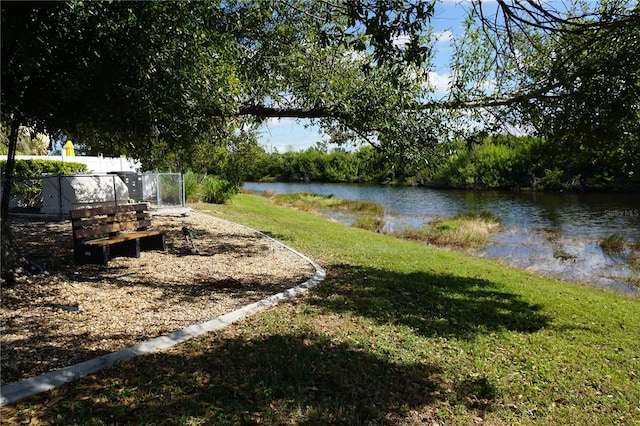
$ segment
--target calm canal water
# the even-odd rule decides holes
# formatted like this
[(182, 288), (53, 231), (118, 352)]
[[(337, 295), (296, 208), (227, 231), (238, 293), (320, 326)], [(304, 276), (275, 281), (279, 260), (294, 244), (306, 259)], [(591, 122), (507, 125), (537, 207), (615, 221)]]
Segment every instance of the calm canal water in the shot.
[[(400, 187), (372, 185), (309, 183), (245, 183), (244, 188), (257, 193), (268, 191), (279, 193), (311, 192), (351, 200), (363, 200), (372, 201), (384, 207), (386, 230), (394, 231), (407, 226), (420, 227), (438, 217), (486, 210), (500, 216), (505, 229), (494, 237), (492, 241), (477, 254), (483, 256), (504, 258), (512, 265), (571, 280), (582, 280), (590, 284), (627, 292), (640, 294), (639, 286), (629, 283), (629, 277), (638, 278), (637, 273), (624, 266), (620, 259), (603, 254), (599, 244), (602, 239), (614, 233), (623, 234), (630, 243), (640, 237), (640, 196), (636, 194), (546, 193), (495, 191), (439, 190), (419, 187)], [(348, 224), (349, 218), (337, 218)]]

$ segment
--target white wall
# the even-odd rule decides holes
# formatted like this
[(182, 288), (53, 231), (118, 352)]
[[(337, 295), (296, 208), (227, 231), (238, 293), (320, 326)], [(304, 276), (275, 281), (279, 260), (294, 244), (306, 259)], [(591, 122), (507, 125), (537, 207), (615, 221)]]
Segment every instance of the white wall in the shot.
[(63, 155), (53, 156), (55, 155), (47, 156), (16, 155), (16, 159), (21, 159), (25, 160), (29, 159), (52, 160), (68, 162), (86, 163), (89, 173), (105, 173), (117, 171), (139, 171), (141, 167), (139, 161), (123, 157), (81, 156), (67, 156)]

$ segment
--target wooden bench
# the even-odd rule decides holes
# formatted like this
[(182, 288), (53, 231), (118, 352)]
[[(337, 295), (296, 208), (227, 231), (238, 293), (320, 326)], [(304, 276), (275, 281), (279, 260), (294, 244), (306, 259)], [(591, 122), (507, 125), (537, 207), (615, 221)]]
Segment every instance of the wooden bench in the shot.
[(83, 264), (90, 263), (107, 265), (109, 259), (119, 256), (140, 257), (141, 250), (166, 250), (166, 237), (164, 232), (148, 230), (151, 225), (150, 214), (147, 210), (147, 204), (128, 204), (115, 206), (104, 206), (93, 208), (70, 210), (73, 232), (74, 259), (77, 264)]

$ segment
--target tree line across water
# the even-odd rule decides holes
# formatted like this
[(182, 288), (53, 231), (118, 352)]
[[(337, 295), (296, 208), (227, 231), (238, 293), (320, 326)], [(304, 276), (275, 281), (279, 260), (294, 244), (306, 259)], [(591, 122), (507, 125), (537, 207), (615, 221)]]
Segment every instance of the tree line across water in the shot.
[[(200, 167), (181, 169), (170, 154), (160, 169), (164, 171), (183, 171), (185, 178), (185, 191), (188, 200), (223, 203), (237, 193), (244, 181), (262, 181), (409, 184), (448, 188), (529, 190), (542, 191), (640, 191), (640, 174), (628, 173), (622, 159), (615, 156), (600, 158), (587, 151), (583, 153), (564, 150), (543, 138), (507, 135), (479, 135), (470, 139), (457, 139), (438, 144), (436, 148), (418, 155), (406, 155), (399, 157), (366, 144), (355, 150), (331, 149), (327, 143), (322, 142), (302, 152), (268, 153), (254, 140), (246, 140), (242, 148), (231, 152), (221, 147), (202, 156)], [(68, 173), (87, 171), (76, 167), (84, 164), (37, 160), (21, 160), (16, 163), (16, 177), (27, 180), (45, 173)], [(0, 169), (4, 169), (4, 161), (0, 161)]]
[(440, 144), (421, 156), (396, 157), (367, 145), (353, 151), (341, 149), (330, 150), (324, 142), (301, 152), (269, 153), (254, 150), (254, 160), (246, 175), (247, 180), (255, 181), (377, 183), (412, 184), (456, 188), (487, 189), (574, 190), (631, 190), (636, 191), (640, 189), (640, 175), (621, 171), (629, 169), (620, 163), (625, 160), (612, 156), (598, 158), (588, 153), (568, 151), (541, 138), (509, 135), (480, 135), (474, 138), (464, 140), (458, 139)]

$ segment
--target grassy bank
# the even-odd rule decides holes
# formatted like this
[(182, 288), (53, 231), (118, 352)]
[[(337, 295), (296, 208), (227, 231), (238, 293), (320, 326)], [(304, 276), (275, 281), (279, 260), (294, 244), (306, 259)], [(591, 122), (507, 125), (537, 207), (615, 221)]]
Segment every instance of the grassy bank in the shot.
[(307, 295), (208, 336), (192, 340), (169, 351), (123, 363), (43, 396), (35, 397), (2, 411), (5, 416), (28, 416), (43, 423), (74, 424), (460, 424), (640, 424), (640, 299), (533, 276), (495, 263), (335, 223), (307, 213), (276, 206), (259, 196), (240, 195), (227, 205), (206, 206), (214, 215), (249, 225), (309, 255), (327, 269), (327, 280)]
[(317, 212), (321, 214), (334, 213), (346, 213), (354, 217), (354, 221), (353, 226), (373, 231), (381, 231), (384, 224), (384, 208), (381, 206), (371, 201), (360, 201), (346, 200), (343, 198), (336, 198), (331, 195), (327, 196), (308, 192), (290, 194), (282, 194), (268, 193), (262, 194), (278, 205), (295, 208), (295, 209), (312, 213)]

